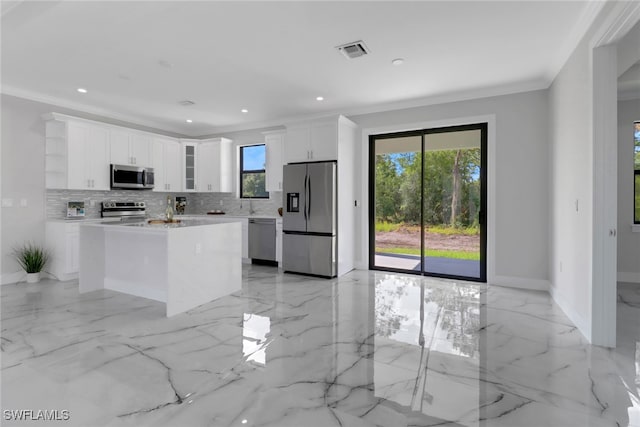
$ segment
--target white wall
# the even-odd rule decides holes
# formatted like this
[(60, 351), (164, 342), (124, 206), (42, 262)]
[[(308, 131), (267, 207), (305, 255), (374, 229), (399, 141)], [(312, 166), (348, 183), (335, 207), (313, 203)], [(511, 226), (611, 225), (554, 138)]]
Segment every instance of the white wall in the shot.
[[(547, 90), (523, 93), (429, 106), (348, 117), (364, 129), (387, 128), (399, 131), (414, 129), (413, 124), (429, 122), (456, 122), (462, 117), (495, 116), (495, 129), (489, 129), (489, 133), (495, 132), (495, 162), (487, 168), (495, 171), (495, 194), (488, 195), (495, 200), (495, 210), (486, 213), (495, 218), (495, 229), (492, 234), (495, 246), (495, 258), (487, 261), (495, 264), (495, 280), (501, 284), (521, 286), (536, 289), (548, 289), (548, 139)], [(367, 265), (368, 261), (368, 206), (364, 203), (361, 207), (359, 233), (362, 244), (356, 256), (358, 265)], [(360, 176), (365, 177), (367, 172), (367, 141), (363, 141), (360, 148)], [(366, 201), (367, 183), (365, 178), (359, 183), (361, 200)]]
[(592, 261), (592, 201), (593, 181), (592, 101), (589, 50), (587, 42), (583, 40), (556, 78), (550, 89), (550, 200), (550, 267), (551, 293), (566, 313), (586, 336), (590, 335), (590, 300)]
[(632, 232), (634, 201), (634, 188), (633, 177), (634, 163), (633, 154), (634, 150), (633, 127), (633, 121), (640, 121), (640, 99), (618, 102), (618, 211), (617, 268), (619, 281), (640, 283), (640, 232)]
[[(45, 125), (41, 115), (52, 111), (172, 136), (180, 136), (174, 134), (109, 119), (77, 111), (6, 95), (1, 95), (2, 120), (1, 145), (1, 171), (2, 199), (13, 199), (13, 207), (3, 207), (1, 219), (2, 238), (1, 247), (2, 283), (10, 283), (22, 279), (24, 274), (11, 255), (12, 248), (27, 241), (43, 243), (45, 230), (45, 205), (46, 201), (45, 190)], [(26, 199), (28, 207), (20, 207), (20, 199)]]

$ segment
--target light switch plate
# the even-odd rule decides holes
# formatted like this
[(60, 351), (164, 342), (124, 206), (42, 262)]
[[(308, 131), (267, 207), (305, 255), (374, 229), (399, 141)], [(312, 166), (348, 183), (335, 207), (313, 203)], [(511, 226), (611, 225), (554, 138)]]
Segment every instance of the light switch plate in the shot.
[(13, 199), (9, 198), (3, 198), (1, 203), (2, 205), (2, 207), (13, 207)]

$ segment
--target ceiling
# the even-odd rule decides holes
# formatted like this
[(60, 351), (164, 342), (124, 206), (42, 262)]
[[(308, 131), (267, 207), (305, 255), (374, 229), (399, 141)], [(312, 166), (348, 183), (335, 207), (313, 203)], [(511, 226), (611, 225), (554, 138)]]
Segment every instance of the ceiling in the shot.
[[(2, 92), (195, 137), (234, 130), (271, 126), (298, 119), (334, 113), (353, 114), (548, 87), (603, 3), (580, 1), (373, 1), (284, 1), (192, 1), (13, 1), (3, 1), (2, 22)], [(334, 47), (362, 39), (370, 50), (370, 55), (348, 60)], [(391, 65), (395, 58), (404, 58), (403, 65)], [(194, 101), (192, 106), (179, 105), (184, 100)], [(86, 94), (77, 93), (79, 87), (86, 88)]]

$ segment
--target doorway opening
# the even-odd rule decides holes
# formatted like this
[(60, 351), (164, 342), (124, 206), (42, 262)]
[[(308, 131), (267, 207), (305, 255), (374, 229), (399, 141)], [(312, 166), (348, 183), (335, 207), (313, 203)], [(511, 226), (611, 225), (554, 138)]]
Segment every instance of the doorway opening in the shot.
[(369, 136), (369, 265), (370, 269), (411, 273), (439, 277), (486, 282), (486, 182), (487, 122), (466, 125), (436, 128)]

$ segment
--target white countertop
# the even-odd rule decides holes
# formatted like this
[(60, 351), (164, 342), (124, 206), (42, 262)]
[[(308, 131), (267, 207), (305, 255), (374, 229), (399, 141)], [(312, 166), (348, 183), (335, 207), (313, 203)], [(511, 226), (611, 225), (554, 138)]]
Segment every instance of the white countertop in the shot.
[[(181, 222), (169, 223), (150, 224), (147, 220), (136, 222), (93, 222), (85, 223), (84, 226), (97, 227), (102, 227), (106, 229), (113, 229), (124, 230), (134, 232), (138, 231), (149, 232), (147, 231), (164, 232), (170, 230), (177, 230), (192, 227), (197, 227), (206, 226), (208, 227), (226, 225), (223, 223), (219, 223), (210, 221), (204, 218), (178, 218)], [(235, 221), (227, 221), (224, 223), (235, 222), (239, 222), (241, 218), (228, 218)]]
[[(231, 215), (223, 214), (219, 215), (195, 214), (187, 214), (185, 215), (175, 215), (175, 219), (203, 219), (233, 219), (237, 218), (241, 219), (262, 218), (282, 220), (282, 217), (277, 215)], [(48, 222), (56, 222), (73, 224), (74, 223), (82, 224), (89, 223), (116, 222), (120, 222), (119, 218), (111, 217), (113, 218), (94, 218), (72, 219), (58, 218), (60, 219), (47, 219)], [(147, 220), (155, 218), (148, 217)]]

